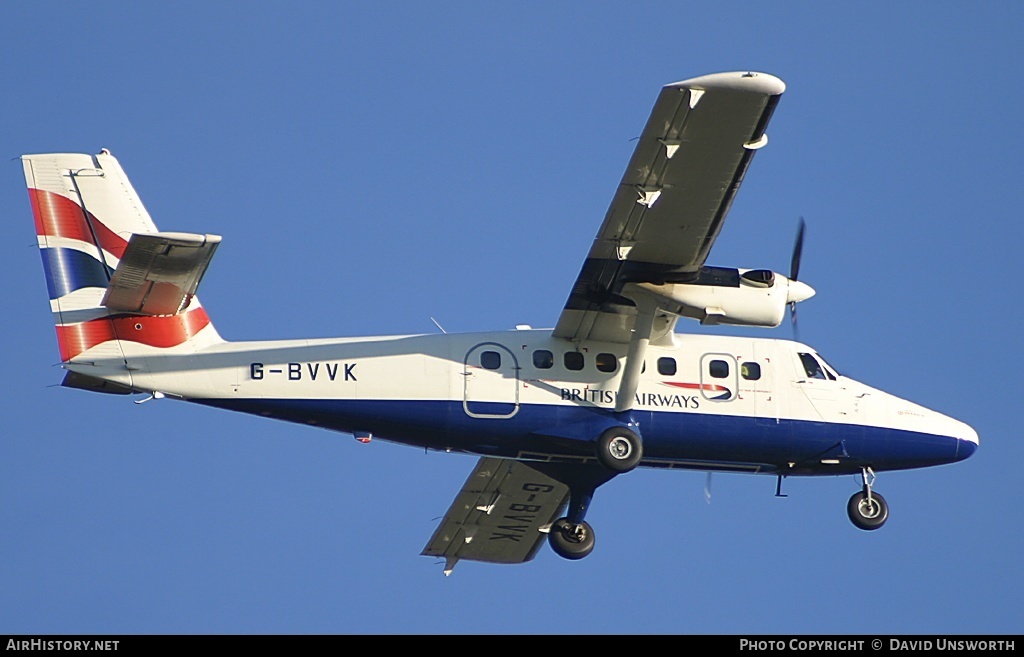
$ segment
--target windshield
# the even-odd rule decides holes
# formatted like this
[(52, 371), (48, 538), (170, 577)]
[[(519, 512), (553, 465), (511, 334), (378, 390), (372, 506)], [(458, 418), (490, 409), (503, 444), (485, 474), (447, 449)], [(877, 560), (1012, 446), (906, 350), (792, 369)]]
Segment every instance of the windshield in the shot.
[(842, 376), (837, 369), (831, 365), (831, 363), (824, 359), (820, 353), (816, 353), (816, 357), (825, 367), (827, 373), (832, 374), (834, 373), (837, 376)]
[(807, 376), (814, 379), (831, 380), (836, 380), (836, 376), (830, 371), (832, 367), (825, 367), (821, 364), (825, 361), (819, 362), (815, 355), (808, 353), (798, 353), (799, 357), (801, 361)]

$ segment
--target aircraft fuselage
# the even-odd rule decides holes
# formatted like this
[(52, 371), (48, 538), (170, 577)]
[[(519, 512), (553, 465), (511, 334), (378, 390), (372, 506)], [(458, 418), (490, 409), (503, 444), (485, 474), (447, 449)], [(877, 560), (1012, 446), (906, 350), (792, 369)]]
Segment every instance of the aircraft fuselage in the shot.
[[(260, 342), (224, 342), (176, 356), (154, 348), (152, 358), (140, 354), (132, 362), (131, 387), (203, 404), (427, 448), (530, 460), (594, 460), (594, 438), (607, 428), (629, 423), (644, 441), (641, 466), (806, 475), (857, 473), (867, 466), (876, 471), (931, 466), (966, 459), (977, 447), (977, 434), (965, 424), (838, 374), (808, 346), (783, 340), (677, 334), (669, 342), (648, 347), (631, 411), (615, 413), (626, 345), (594, 342), (575, 345), (542, 329), (499, 332)], [(95, 372), (96, 361), (66, 368), (88, 375)]]

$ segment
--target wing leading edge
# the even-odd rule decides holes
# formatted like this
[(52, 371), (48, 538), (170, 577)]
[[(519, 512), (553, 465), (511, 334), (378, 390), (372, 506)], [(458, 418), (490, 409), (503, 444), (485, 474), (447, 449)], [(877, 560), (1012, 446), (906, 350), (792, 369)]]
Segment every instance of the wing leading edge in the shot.
[[(756, 150), (767, 143), (766, 127), (786, 85), (769, 74), (736, 72), (713, 74), (667, 85), (662, 89), (554, 331), (555, 336), (575, 341), (590, 340), (629, 343), (637, 314), (634, 302), (622, 295), (626, 283), (692, 282), (697, 279)], [(659, 310), (654, 322), (652, 340), (670, 334), (678, 316)]]

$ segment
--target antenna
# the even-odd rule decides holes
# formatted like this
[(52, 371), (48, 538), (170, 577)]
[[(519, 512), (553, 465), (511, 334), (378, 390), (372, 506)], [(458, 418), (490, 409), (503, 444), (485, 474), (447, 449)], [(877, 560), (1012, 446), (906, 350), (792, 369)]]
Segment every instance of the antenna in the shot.
[(440, 331), (444, 334), (448, 333), (447, 332), (438, 322), (434, 317), (430, 317), (430, 319)]

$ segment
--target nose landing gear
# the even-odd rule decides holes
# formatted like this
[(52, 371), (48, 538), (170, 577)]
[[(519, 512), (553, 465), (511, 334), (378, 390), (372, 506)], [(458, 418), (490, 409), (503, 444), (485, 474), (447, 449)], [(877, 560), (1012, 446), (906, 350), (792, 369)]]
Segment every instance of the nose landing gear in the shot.
[(871, 490), (876, 476), (869, 466), (862, 469), (863, 490), (854, 494), (850, 499), (847, 506), (848, 515), (852, 523), (860, 529), (869, 531), (880, 528), (886, 521), (888, 517), (888, 506), (884, 498)]

